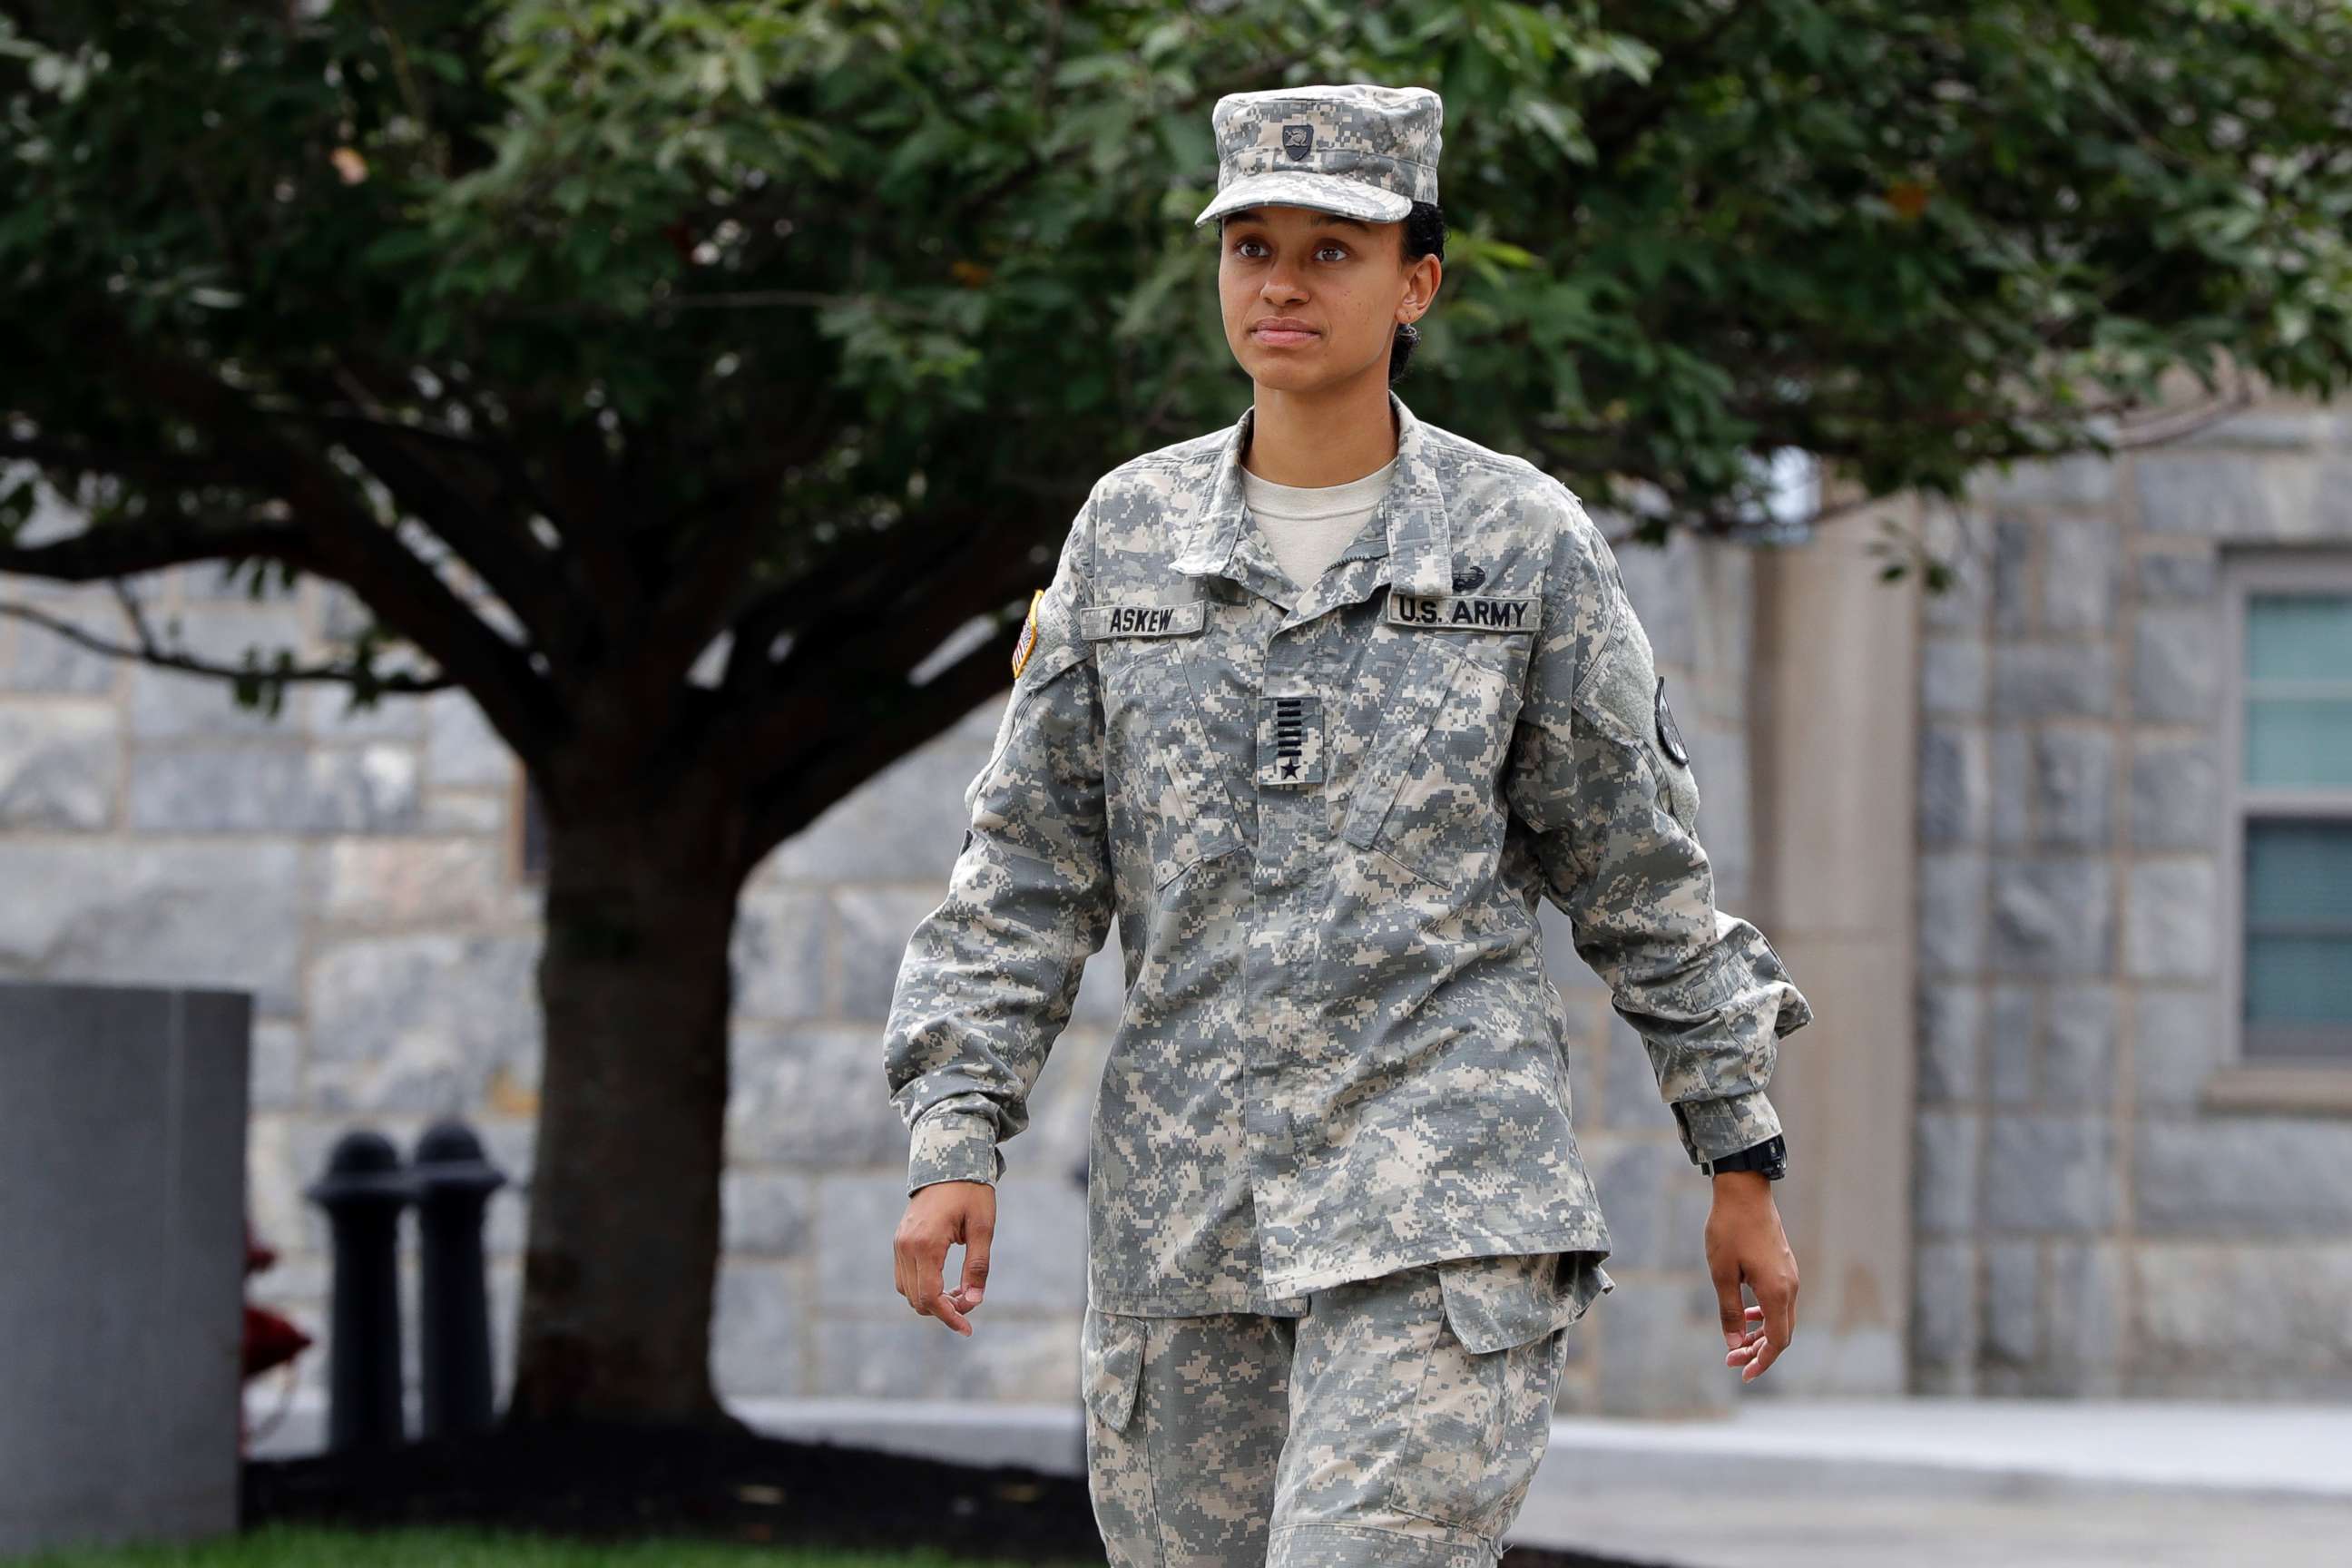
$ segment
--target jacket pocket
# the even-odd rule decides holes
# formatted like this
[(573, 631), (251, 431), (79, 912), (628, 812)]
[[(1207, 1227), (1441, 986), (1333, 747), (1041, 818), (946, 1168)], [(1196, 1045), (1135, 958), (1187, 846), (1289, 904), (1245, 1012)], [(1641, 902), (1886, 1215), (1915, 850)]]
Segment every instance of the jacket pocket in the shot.
[(1353, 787), (1340, 836), (1358, 848), (1379, 849), (1429, 883), (1451, 889), (1490, 878), (1499, 862), (1507, 819), (1498, 784), (1531, 639), (1522, 635), (1419, 630), (1394, 633), (1411, 640), (1401, 679)]
[(1137, 639), (1138, 647), (1121, 648), (1103, 660), (1108, 723), (1114, 732), (1115, 785), (1137, 808), (1149, 845), (1154, 889), (1163, 888), (1196, 861), (1236, 847), (1240, 842), (1230, 798), (1211, 746), (1194, 686), (1187, 671), (1188, 651), (1170, 641)]
[(1085, 1311), (1082, 1328), (1081, 1360), (1082, 1395), (1092, 1415), (1113, 1432), (1124, 1429), (1132, 1415), (1139, 1384), (1147, 1329), (1146, 1320), (1139, 1316), (1108, 1313), (1088, 1306)]

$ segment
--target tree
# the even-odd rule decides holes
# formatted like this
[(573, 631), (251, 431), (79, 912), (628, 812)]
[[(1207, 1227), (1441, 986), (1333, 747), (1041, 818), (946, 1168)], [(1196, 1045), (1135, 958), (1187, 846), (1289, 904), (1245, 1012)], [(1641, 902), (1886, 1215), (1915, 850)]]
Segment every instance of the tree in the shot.
[[(542, 1108), (512, 1418), (712, 1416), (707, 1355), (727, 1078), (728, 942), (741, 883), (771, 849), (884, 765), (1003, 688), (1005, 638), (1093, 478), (1126, 456), (1228, 423), (1245, 403), (1213, 309), (1213, 233), (1190, 226), (1214, 182), (1208, 110), (1221, 92), (1333, 79), (1431, 84), (1445, 96), (1449, 278), (1405, 390), (1423, 415), (1531, 457), (1650, 540), (1676, 526), (1734, 532), (1757, 515), (1757, 455), (1800, 447), (1868, 489), (1955, 491), (1980, 464), (2111, 444), (2114, 424), (2185, 365), (2221, 398), (2221, 355), (2289, 390), (2331, 392), (2347, 366), (2348, 19), (2342, 5), (2191, 0), (1666, 0), (1652, 5), (772, 4), (613, 0), (26, 3), (0, 26), (4, 457), (24, 472), (0, 502), (0, 572), (135, 590), (143, 574), (222, 560), (261, 595), (308, 574), (348, 586), (373, 621), (330, 664), (206, 665), (127, 615), (120, 652), (218, 674), (266, 706), (294, 681), (341, 682), (359, 704), (462, 685), (526, 766), (548, 816)], [(73, 527), (28, 530), (37, 486), (65, 501)]]

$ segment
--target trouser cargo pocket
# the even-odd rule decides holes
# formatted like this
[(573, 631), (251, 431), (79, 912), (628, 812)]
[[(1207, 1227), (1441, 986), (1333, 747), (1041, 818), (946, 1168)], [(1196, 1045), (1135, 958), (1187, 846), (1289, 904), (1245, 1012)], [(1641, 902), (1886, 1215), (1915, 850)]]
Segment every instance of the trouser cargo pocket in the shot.
[(1549, 1442), (1552, 1405), (1563, 1368), (1570, 1306), (1559, 1294), (1556, 1254), (1453, 1259), (1436, 1266), (1441, 1289), (1440, 1322), (1431, 1325), (1425, 1363), (1405, 1431), (1405, 1460), (1394, 1467), (1390, 1503), (1399, 1510), (1478, 1535), (1493, 1546), (1518, 1510)]
[(1081, 1369), (1083, 1397), (1092, 1415), (1114, 1432), (1124, 1429), (1132, 1413), (1140, 1376), (1146, 1328), (1145, 1320), (1131, 1315), (1106, 1313), (1091, 1307), (1086, 1310), (1082, 1331)]
[(1111, 1568), (1158, 1568), (1162, 1554), (1145, 1421), (1135, 1416), (1149, 1327), (1145, 1318), (1105, 1312), (1089, 1306), (1084, 1313), (1081, 1344), (1081, 1394), (1086, 1411), (1086, 1453), (1090, 1502)]

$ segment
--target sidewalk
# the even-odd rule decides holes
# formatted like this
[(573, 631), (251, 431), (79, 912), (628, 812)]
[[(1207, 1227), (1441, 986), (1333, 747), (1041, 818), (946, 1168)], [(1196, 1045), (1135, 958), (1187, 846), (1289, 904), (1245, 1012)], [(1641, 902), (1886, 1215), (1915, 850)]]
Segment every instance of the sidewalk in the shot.
[[(1904, 1399), (1863, 1402), (1756, 1397), (1721, 1422), (1668, 1422), (1562, 1416), (1510, 1542), (1566, 1548), (1664, 1568), (2324, 1568), (2352, 1560), (2352, 1406), (2177, 1402)], [(733, 1410), (763, 1432), (980, 1464), (1019, 1464), (1066, 1475), (1084, 1468), (1076, 1406), (838, 1399), (731, 1401)], [(316, 1450), (324, 1429), (324, 1408), (305, 1399), (256, 1452), (275, 1458)]]
[(2189, 1402), (1911, 1398), (1878, 1401), (1750, 1399), (1726, 1421), (1677, 1423), (1564, 1417), (1510, 1539), (1685, 1568), (1752, 1568), (1770, 1563), (1843, 1568), (1934, 1563), (1939, 1568), (2073, 1568), (2076, 1565), (2260, 1565), (2263, 1568), (2334, 1568), (2352, 1556), (2352, 1407)]

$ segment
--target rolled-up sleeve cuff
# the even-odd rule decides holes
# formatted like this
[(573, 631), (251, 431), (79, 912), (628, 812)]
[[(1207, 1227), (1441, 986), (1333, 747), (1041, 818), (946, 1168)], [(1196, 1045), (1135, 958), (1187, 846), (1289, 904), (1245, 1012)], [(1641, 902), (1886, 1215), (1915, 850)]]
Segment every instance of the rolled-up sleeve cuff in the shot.
[(1782, 1131), (1778, 1115), (1762, 1089), (1715, 1098), (1670, 1102), (1681, 1139), (1690, 1159), (1695, 1164), (1711, 1162), (1766, 1142)]
[(994, 1120), (985, 1112), (938, 1110), (919, 1117), (912, 1126), (908, 1181), (909, 1194), (924, 1185), (942, 1181), (961, 1180), (992, 1184), (1002, 1173), (1004, 1163), (996, 1143)]

